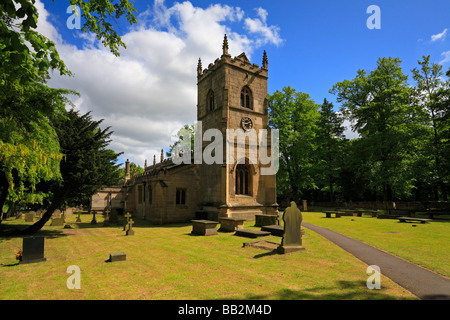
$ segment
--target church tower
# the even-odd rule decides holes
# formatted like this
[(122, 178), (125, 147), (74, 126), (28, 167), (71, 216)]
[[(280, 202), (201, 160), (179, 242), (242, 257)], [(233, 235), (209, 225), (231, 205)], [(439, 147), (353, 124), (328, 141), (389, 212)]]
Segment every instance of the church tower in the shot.
[[(251, 150), (247, 147), (251, 139), (245, 139), (245, 156), (238, 159), (237, 152), (233, 163), (228, 163), (226, 158), (227, 130), (235, 130), (240, 129), (247, 133), (254, 131), (257, 137), (260, 129), (270, 130), (268, 123), (267, 89), (268, 73), (268, 59), (264, 50), (261, 68), (256, 64), (252, 64), (244, 53), (232, 58), (228, 51), (228, 40), (226, 34), (223, 41), (221, 57), (209, 64), (207, 68), (202, 70), (202, 63), (199, 58), (197, 70), (198, 87), (197, 120), (202, 126), (202, 136), (205, 140), (204, 133), (209, 129), (218, 129), (223, 135), (223, 159), (222, 163), (205, 164), (204, 159), (201, 168), (201, 194), (204, 200), (200, 205), (207, 211), (216, 213), (218, 217), (233, 217), (253, 220), (256, 214), (277, 214), (276, 193), (276, 175), (261, 175), (261, 169), (264, 165), (259, 164), (259, 147)], [(203, 141), (202, 150), (205, 150), (212, 141)], [(240, 141), (237, 138), (233, 144), (237, 148)], [(267, 146), (270, 151), (270, 138)]]

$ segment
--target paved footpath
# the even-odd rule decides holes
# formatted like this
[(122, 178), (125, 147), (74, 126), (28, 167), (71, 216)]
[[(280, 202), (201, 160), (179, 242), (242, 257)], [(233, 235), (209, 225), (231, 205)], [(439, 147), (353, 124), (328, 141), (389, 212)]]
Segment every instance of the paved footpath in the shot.
[(410, 262), (394, 256), (354, 239), (348, 237), (325, 228), (302, 222), (303, 226), (316, 232), (350, 253), (368, 265), (376, 265), (380, 267), (380, 272), (421, 299), (426, 300), (450, 300), (450, 279), (439, 275)]

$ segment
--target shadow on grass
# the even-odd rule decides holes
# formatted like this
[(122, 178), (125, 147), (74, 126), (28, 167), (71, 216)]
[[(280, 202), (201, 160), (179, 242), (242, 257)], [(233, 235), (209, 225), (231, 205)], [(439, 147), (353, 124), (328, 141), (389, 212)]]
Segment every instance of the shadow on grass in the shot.
[(384, 293), (383, 290), (371, 290), (367, 288), (365, 281), (338, 281), (327, 287), (324, 286), (301, 290), (296, 290), (284, 289), (279, 291), (273, 295), (251, 295), (246, 297), (245, 299), (252, 300), (262, 300), (266, 299), (277, 300), (405, 300), (410, 298), (404, 298)]
[(27, 224), (15, 224), (14, 225), (2, 224), (0, 227), (0, 240), (7, 240), (16, 238), (20, 238), (34, 236), (43, 236), (48, 239), (67, 236), (68, 235), (63, 232), (62, 227), (58, 229), (42, 229), (37, 232), (33, 234), (26, 235), (22, 234), (16, 234), (13, 232), (23, 230), (27, 228), (31, 224)]

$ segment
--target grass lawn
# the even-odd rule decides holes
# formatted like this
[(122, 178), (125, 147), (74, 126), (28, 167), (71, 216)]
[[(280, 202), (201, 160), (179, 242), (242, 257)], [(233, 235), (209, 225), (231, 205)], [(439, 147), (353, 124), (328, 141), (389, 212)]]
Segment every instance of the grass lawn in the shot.
[(366, 243), (397, 256), (420, 265), (442, 275), (450, 277), (450, 220), (437, 219), (425, 224), (417, 223), (401, 223), (397, 220), (393, 219), (379, 219), (366, 215), (359, 217), (354, 217), (344, 216), (340, 218), (325, 218), (325, 213), (313, 212), (303, 212), (303, 220), (312, 224), (326, 228), (348, 236)]
[[(82, 215), (83, 223), (75, 224), (76, 217), (68, 218), (67, 222), (79, 226), (72, 230), (46, 225), (40, 233), (45, 235), (45, 262), (30, 264), (17, 264), (15, 254), (22, 245), (22, 238), (0, 238), (0, 299), (185, 299), (189, 300), (204, 299), (406, 299), (417, 298), (385, 277), (381, 277), (381, 290), (369, 290), (366, 286), (367, 277), (365, 264), (337, 246), (307, 228), (302, 242), (307, 250), (284, 255), (278, 255), (266, 250), (242, 246), (244, 242), (255, 240), (236, 236), (231, 233), (221, 233), (215, 236), (191, 236), (191, 224), (177, 224), (161, 226), (155, 226), (135, 218), (135, 236), (125, 236), (121, 226), (102, 227), (102, 218), (97, 215), (99, 223), (95, 225), (89, 224), (90, 216)], [(81, 289), (68, 290), (66, 282), (69, 275), (66, 271), (72, 264), (81, 268)], [(128, 256), (126, 261), (111, 263), (104, 262), (112, 252), (124, 252)], [(320, 220), (320, 214), (305, 213), (305, 220)], [(6, 225), (27, 224), (22, 220), (11, 220), (3, 221)], [(265, 240), (281, 243), (280, 237), (270, 237)], [(245, 228), (252, 228), (253, 222), (245, 222)]]

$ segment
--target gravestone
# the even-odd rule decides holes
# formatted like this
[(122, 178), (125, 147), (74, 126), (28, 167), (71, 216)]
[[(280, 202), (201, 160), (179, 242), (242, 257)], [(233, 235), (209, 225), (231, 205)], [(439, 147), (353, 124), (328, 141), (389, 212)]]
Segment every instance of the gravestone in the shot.
[(23, 264), (39, 262), (46, 261), (46, 259), (44, 256), (44, 236), (34, 236), (32, 237), (27, 237), (23, 238), (22, 257), (20, 263)]
[(96, 215), (96, 211), (93, 211), (93, 217), (91, 223), (92, 224), (97, 224)]
[(60, 217), (61, 215), (61, 210), (57, 209), (55, 210), (54, 211), (52, 215), (52, 217)]
[(34, 210), (33, 212), (29, 212), (25, 213), (25, 222), (34, 222), (35, 214)]
[(303, 201), (303, 211), (308, 211), (307, 206), (307, 200), (303, 200), (302, 203)]
[(82, 222), (81, 217), (81, 211), (78, 211), (77, 214), (77, 218), (76, 222)]
[(126, 236), (130, 235), (134, 235), (134, 230), (132, 228), (133, 223), (134, 225), (134, 221), (130, 218), (125, 228), (126, 234)]
[(111, 253), (109, 259), (106, 261), (109, 262), (126, 261), (126, 254), (124, 253)]
[(279, 253), (283, 254), (305, 249), (302, 245), (301, 232), (301, 228), (302, 216), (301, 212), (293, 200), (290, 205), (285, 211), (283, 216), (284, 226), (284, 232), (283, 237), (281, 243), (277, 250)]
[(192, 220), (192, 229), (191, 234), (196, 235), (201, 235), (206, 236), (217, 235), (217, 226), (218, 222), (217, 221), (205, 220)]
[(130, 219), (132, 216), (128, 211), (124, 216), (126, 219), (125, 226), (124, 224), (123, 231), (126, 231), (127, 227), (128, 224)]
[(64, 218), (60, 217), (56, 217), (58, 218), (52, 218), (51, 224), (49, 225), (54, 226), (64, 226), (65, 222)]

